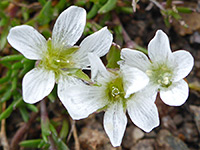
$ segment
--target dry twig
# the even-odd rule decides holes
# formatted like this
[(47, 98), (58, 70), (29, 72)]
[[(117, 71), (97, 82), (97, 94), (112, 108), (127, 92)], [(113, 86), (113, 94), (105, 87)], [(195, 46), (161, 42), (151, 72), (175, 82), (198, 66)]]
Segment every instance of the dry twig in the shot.
[(73, 135), (75, 142), (75, 150), (80, 150), (80, 145), (77, 133), (76, 127), (75, 125), (73, 131)]

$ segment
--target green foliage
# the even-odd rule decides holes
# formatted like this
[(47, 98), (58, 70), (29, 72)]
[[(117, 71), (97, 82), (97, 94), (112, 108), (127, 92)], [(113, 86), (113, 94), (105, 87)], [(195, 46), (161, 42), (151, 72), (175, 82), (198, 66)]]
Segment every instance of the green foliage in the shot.
[(24, 122), (28, 122), (29, 118), (29, 114), (26, 108), (27, 107), (20, 107), (19, 109), (22, 117), (24, 121)]
[(44, 25), (47, 24), (52, 20), (53, 14), (52, 2), (51, 1), (47, 1), (49, 2), (46, 2), (43, 8), (40, 12), (36, 19), (37, 23), (38, 21), (40, 25)]
[(1, 64), (3, 62), (7, 62), (14, 61), (21, 60), (25, 57), (22, 55), (16, 54), (18, 55), (10, 55), (2, 57), (0, 60)]
[(103, 14), (108, 12), (114, 9), (116, 5), (117, 1), (118, 0), (109, 0), (104, 4), (106, 5), (104, 5), (99, 9), (98, 13)]
[(67, 120), (64, 119), (63, 121), (61, 130), (59, 135), (62, 140), (65, 141), (66, 138), (68, 134), (69, 130), (69, 125), (67, 121)]
[[(20, 55), (16, 54), (18, 55), (10, 55), (0, 58), (0, 64), (1, 64), (8, 68), (6, 69), (8, 70), (5, 75), (1, 78), (0, 79), (0, 85), (1, 83), (0, 91), (0, 97), (1, 95), (0, 101), (0, 105), (1, 105), (5, 102), (11, 99), (13, 100), (11, 104), (0, 114), (0, 120), (8, 118), (15, 109), (19, 108), (21, 114), (24, 121), (27, 122), (29, 118), (29, 114), (26, 108), (31, 108), (30, 106), (28, 107), (26, 105), (22, 100), (21, 92), (20, 94), (18, 91), (21, 90), (21, 83), (20, 83), (22, 76), (22, 72), (23, 70), (23, 75), (33, 68), (35, 62), (24, 58), (24, 56)], [(31, 109), (36, 111), (36, 109), (32, 107), (33, 108)]]
[(105, 67), (112, 68), (119, 68), (119, 65), (117, 63), (120, 59), (120, 54), (121, 50), (119, 45), (113, 43), (110, 49), (109, 54), (108, 52), (106, 59), (107, 57), (107, 66)]
[(39, 148), (39, 146), (42, 142), (42, 139), (36, 139), (32, 140), (26, 140), (21, 142), (20, 145), (21, 146), (29, 148), (31, 147), (34, 148)]
[(12, 102), (5, 111), (0, 114), (0, 122), (3, 118), (4, 119), (8, 118), (14, 109), (19, 106), (22, 102), (22, 98), (21, 98), (17, 100)]
[(99, 8), (100, 10), (101, 5), (99, 3), (95, 3), (92, 7), (90, 11), (89, 11), (87, 15), (87, 19), (90, 19), (96, 16), (98, 12)]
[[(44, 143), (45, 144), (41, 146), (44, 147), (48, 147), (49, 145), (49, 138), (52, 138), (54, 143), (55, 143), (56, 148), (62, 150), (69, 150), (69, 149), (65, 143), (64, 144), (63, 140), (61, 140), (66, 138), (66, 134), (62, 133), (59, 134), (63, 136), (61, 137), (59, 137), (57, 131), (54, 126), (48, 119), (49, 118), (42, 118), (41, 122), (42, 136)], [(67, 131), (68, 133), (68, 123), (66, 122), (65, 121), (63, 127), (64, 129), (62, 130), (67, 129), (66, 133)]]
[(163, 14), (165, 25), (168, 27), (172, 26), (171, 25), (172, 19), (174, 19), (179, 22), (179, 23), (185, 27), (188, 27), (187, 23), (186, 25), (180, 14), (181, 13), (191, 13), (194, 11), (191, 8), (187, 7), (179, 7), (173, 4), (172, 5), (172, 0), (167, 0), (167, 3), (166, 8), (162, 8), (161, 11), (162, 16)]
[[(22, 96), (22, 84), (21, 82), (25, 74), (35, 66), (35, 61), (26, 59), (25, 57), (17, 52), (7, 44), (7, 37), (10, 28), (17, 25), (26, 24), (30, 25), (38, 29), (40, 33), (42, 33), (47, 40), (51, 35), (52, 28), (55, 21), (59, 14), (69, 6), (74, 4), (82, 7), (87, 10), (87, 21), (83, 36), (84, 38), (105, 26), (108, 26), (113, 32), (115, 42), (120, 45), (124, 45), (123, 30), (122, 25), (118, 22), (113, 22), (113, 13), (121, 15), (122, 14), (132, 14), (133, 10), (131, 5), (131, 1), (103, 0), (61, 0), (57, 1), (47, 0), (43, 0), (33, 1), (38, 5), (33, 7), (31, 1), (24, 1), (16, 2), (16, 8), (14, 17), (10, 16), (11, 10), (7, 9), (12, 2), (9, 0), (1, 0), (0, 3), (0, 50), (1, 54), (0, 59), (0, 64), (3, 71), (0, 77), (0, 121), (9, 118), (13, 112), (19, 112), (23, 121), (25, 122), (29, 122), (31, 112), (39, 112), (38, 107), (35, 105), (24, 103)], [(66, 143), (66, 139), (69, 133), (70, 126), (67, 117), (63, 117), (62, 120), (57, 122), (50, 118), (48, 119), (42, 119), (39, 116), (36, 121), (41, 120), (41, 135), (35, 139), (29, 139), (21, 142), (19, 146), (27, 148), (34, 148), (48, 150), (50, 146), (49, 138), (51, 138), (59, 150), (67, 150), (69, 149)], [(164, 20), (167, 26), (170, 26), (170, 19), (173, 18), (178, 21), (182, 20), (180, 13), (190, 13), (194, 11), (188, 7), (176, 7), (172, 8), (172, 5), (168, 2), (170, 6), (160, 11), (164, 17)], [(107, 59), (107, 63), (106, 67), (113, 69), (117, 69), (120, 67), (117, 63), (120, 59), (120, 54), (121, 50), (119, 46), (113, 43), (106, 57)], [(71, 73), (69, 74), (88, 82), (91, 82), (90, 78), (82, 70), (72, 68), (68, 70)], [(57, 99), (57, 88), (56, 85), (52, 92), (47, 97), (49, 103), (54, 103)], [(112, 82), (108, 90), (111, 90), (115, 84), (123, 95), (122, 87), (118, 83), (122, 82), (117, 80)], [(70, 54), (79, 49), (76, 47), (67, 50), (64, 54)], [(147, 50), (139, 45), (134, 48), (147, 54)], [(110, 95), (113, 100), (118, 100), (118, 95), (114, 96)], [(66, 111), (60, 111), (59, 114), (67, 116)], [(3, 110), (2, 105), (6, 103), (7, 107)], [(114, 90), (112, 94), (117, 94)], [(120, 3), (124, 3), (121, 7)], [(104, 106), (103, 110), (108, 106)]]

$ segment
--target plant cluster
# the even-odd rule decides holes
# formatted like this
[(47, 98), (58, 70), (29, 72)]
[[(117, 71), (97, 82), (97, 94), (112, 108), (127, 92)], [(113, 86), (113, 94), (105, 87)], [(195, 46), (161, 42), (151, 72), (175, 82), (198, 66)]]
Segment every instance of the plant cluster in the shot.
[[(188, 85), (184, 79), (190, 72), (194, 64), (194, 60), (191, 54), (184, 50), (177, 51), (172, 53), (167, 35), (162, 30), (158, 30), (155, 34), (154, 38), (148, 43), (148, 56), (140, 51), (127, 48), (120, 49), (120, 47), (113, 42), (113, 35), (105, 26), (82, 40), (79, 46), (75, 45), (82, 35), (87, 24), (86, 17), (93, 18), (92, 11), (87, 15), (85, 9), (77, 6), (71, 6), (60, 14), (55, 23), (52, 32), (52, 37), (47, 39), (30, 25), (19, 25), (11, 28), (8, 34), (7, 39), (10, 45), (22, 54), (3, 57), (1, 59), (1, 63), (11, 69), (7, 73), (5, 77), (0, 79), (0, 83), (5, 83), (10, 78), (12, 78), (9, 92), (8, 89), (1, 100), (2, 103), (8, 100), (13, 96), (13, 101), (5, 111), (0, 114), (0, 120), (7, 118), (15, 108), (19, 107), (22, 116), (25, 121), (29, 120), (28, 112), (27, 108), (35, 112), (39, 111), (37, 107), (33, 104), (41, 101), (41, 113), (44, 114), (41, 118), (42, 139), (23, 141), (21, 145), (27, 147), (32, 143), (39, 148), (49, 148), (48, 140), (53, 140), (59, 149), (67, 149), (66, 144), (58, 138), (57, 131), (50, 121), (45, 115), (46, 111), (44, 100), (47, 96), (52, 100), (56, 99), (55, 97), (56, 89), (58, 97), (67, 110), (72, 119), (77, 120), (85, 118), (94, 112), (99, 111), (105, 111), (103, 122), (104, 128), (113, 146), (120, 146), (125, 130), (127, 124), (126, 111), (127, 111), (133, 123), (144, 131), (149, 132), (154, 128), (159, 126), (159, 115), (155, 102), (158, 91), (160, 93), (160, 97), (165, 104), (172, 106), (179, 106), (185, 103), (188, 97), (189, 90)], [(98, 11), (104, 13), (111, 9), (110, 1)], [(17, 90), (17, 83), (22, 77), (22, 96)], [(108, 53), (107, 58), (109, 64), (105, 67), (100, 58)], [(83, 71), (91, 69), (91, 78)], [(1, 88), (1, 92), (6, 90), (8, 85), (4, 84)], [(101, 5), (99, 3), (95, 3), (93, 11)], [(62, 128), (62, 134), (66, 139), (65, 128)], [(13, 65), (9, 64), (13, 61), (20, 61)], [(49, 11), (47, 5), (43, 11)], [(53, 87), (57, 84), (57, 89)]]

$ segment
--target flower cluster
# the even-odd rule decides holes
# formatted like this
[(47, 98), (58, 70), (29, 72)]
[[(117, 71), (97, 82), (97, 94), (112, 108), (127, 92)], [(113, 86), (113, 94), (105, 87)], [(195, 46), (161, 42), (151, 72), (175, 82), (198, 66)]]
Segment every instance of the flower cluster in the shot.
[[(155, 36), (150, 42), (148, 46), (148, 53), (150, 61), (146, 55), (139, 51), (126, 48), (121, 50), (121, 61), (119, 61), (120, 68), (115, 70), (106, 68), (99, 58), (107, 53), (111, 46), (113, 38), (109, 30), (105, 27), (84, 39), (79, 46), (73, 46), (82, 34), (86, 21), (86, 13), (84, 9), (76, 6), (71, 6), (63, 12), (58, 18), (54, 26), (52, 33), (52, 37), (47, 40), (37, 31), (33, 27), (26, 25), (16, 26), (11, 29), (8, 36), (8, 41), (13, 47), (24, 55), (27, 59), (37, 60), (37, 64), (35, 68), (28, 72), (24, 77), (22, 83), (23, 98), (26, 103), (35, 103), (41, 100), (51, 92), (56, 82), (58, 85), (58, 96), (72, 118), (76, 120), (85, 118), (94, 112), (100, 110), (105, 110), (103, 123), (105, 131), (110, 139), (113, 146), (120, 146), (127, 124), (126, 109), (132, 121), (132, 122), (143, 130), (149, 132), (159, 125), (159, 117), (157, 108), (155, 104), (156, 97), (158, 91), (164, 103), (174, 106), (180, 106), (186, 101), (189, 92), (187, 83), (183, 80), (190, 72), (194, 64), (194, 60), (190, 53), (183, 50), (177, 51), (172, 53), (167, 35), (163, 31), (158, 30)], [(91, 84), (86, 84), (82, 80), (80, 73), (84, 74), (81, 69), (91, 69)]]

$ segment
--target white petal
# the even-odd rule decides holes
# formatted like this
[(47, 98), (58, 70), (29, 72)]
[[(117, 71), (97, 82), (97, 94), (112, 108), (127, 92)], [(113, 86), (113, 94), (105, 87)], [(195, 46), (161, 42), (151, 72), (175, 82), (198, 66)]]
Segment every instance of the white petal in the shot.
[(130, 67), (135, 67), (145, 72), (149, 67), (150, 66), (150, 62), (148, 58), (145, 54), (141, 52), (136, 50), (132, 50), (127, 48), (123, 48), (125, 49), (122, 49), (121, 53), (121, 57), (124, 61), (124, 64), (127, 65), (132, 66)]
[(75, 6), (71, 6), (60, 14), (60, 15), (57, 19), (53, 29), (52, 37), (52, 41), (54, 48), (60, 48), (60, 50), (63, 46), (67, 47), (70, 47), (74, 45), (78, 40), (81, 36), (84, 30), (85, 25), (86, 21), (86, 12), (83, 8)]
[(194, 59), (192, 55), (188, 52), (183, 50), (180, 50), (172, 53), (174, 58), (175, 63), (174, 66), (175, 66), (174, 68), (175, 76), (174, 81), (180, 81), (178, 80), (182, 79), (188, 75), (192, 69), (194, 65)]
[(111, 142), (114, 147), (119, 146), (120, 146), (125, 130), (127, 123), (127, 118), (124, 111), (123, 112), (123, 107), (121, 103), (117, 103), (117, 102), (113, 104), (112, 104), (107, 110), (104, 115), (104, 128)]
[(164, 62), (168, 60), (171, 56), (172, 52), (171, 52), (169, 40), (167, 36), (162, 30), (158, 30), (156, 33), (155, 37), (151, 40), (148, 46), (148, 54), (152, 62)]
[(156, 100), (156, 98), (158, 91), (159, 86), (153, 84), (149, 82), (147, 86), (135, 94), (140, 99), (150, 100), (151, 102), (155, 102)]
[(188, 85), (184, 80), (180, 80), (180, 81), (174, 83), (168, 88), (166, 90), (162, 89), (160, 91), (160, 96), (163, 102), (168, 105), (173, 106), (179, 106), (183, 104), (184, 104), (188, 97), (189, 91)]
[(91, 78), (93, 81), (96, 80), (97, 77), (99, 76), (106, 77), (106, 78), (110, 76), (110, 73), (109, 73), (99, 57), (95, 54), (91, 53), (88, 53), (88, 58), (90, 62), (91, 66)]
[(130, 67), (126, 65), (121, 65), (120, 68), (122, 71), (123, 75), (123, 79), (124, 89), (126, 93), (125, 98), (127, 98), (132, 94), (142, 89), (147, 85), (149, 81), (149, 77), (143, 72), (140, 70), (136, 68)]
[(22, 26), (18, 26), (11, 28), (7, 38), (12, 47), (13, 47), (25, 56), (26, 58), (34, 60), (40, 60), (44, 54), (47, 48), (45, 38), (36, 30), (32, 27), (27, 25), (20, 25)]
[(157, 108), (154, 102), (156, 98), (156, 95), (154, 94), (150, 96), (149, 93), (147, 93), (143, 91), (142, 91), (138, 93), (137, 93), (131, 97), (131, 99), (127, 101), (127, 107), (128, 113), (133, 123), (140, 128), (146, 132), (150, 132), (151, 130), (159, 125), (159, 116)]
[(51, 92), (54, 86), (55, 82), (55, 75), (53, 71), (49, 71), (45, 70), (42, 68), (35, 68), (30, 71), (24, 76), (22, 84), (23, 98), (25, 102), (30, 103), (30, 104), (35, 103), (41, 100)]
[(99, 109), (104, 107), (105, 106), (107, 102), (104, 98), (102, 92), (105, 90), (102, 90), (102, 88), (94, 86), (89, 86), (82, 84), (77, 85), (63, 88), (59, 83), (58, 85), (58, 95), (61, 101), (65, 107), (72, 118), (76, 120), (82, 119), (87, 117), (91, 114)]
[(80, 48), (74, 56), (74, 59), (78, 61), (81, 66), (88, 66), (89, 64), (88, 57), (87, 59), (87, 55), (90, 51), (90, 53), (94, 53), (98, 56), (100, 57), (105, 55), (109, 50), (111, 46), (113, 38), (112, 34), (110, 32), (107, 28), (108, 27), (105, 27), (100, 30), (87, 37), (81, 42), (80, 47)]
[(66, 75), (60, 75), (58, 83), (58, 86), (66, 87), (67, 89), (67, 87), (77, 85), (82, 84), (82, 81), (81, 80), (76, 78), (72, 76)]

